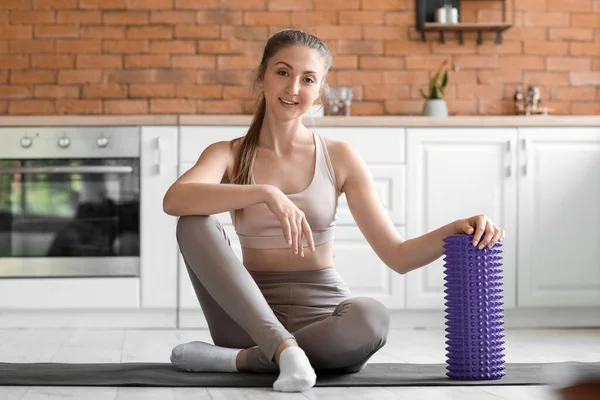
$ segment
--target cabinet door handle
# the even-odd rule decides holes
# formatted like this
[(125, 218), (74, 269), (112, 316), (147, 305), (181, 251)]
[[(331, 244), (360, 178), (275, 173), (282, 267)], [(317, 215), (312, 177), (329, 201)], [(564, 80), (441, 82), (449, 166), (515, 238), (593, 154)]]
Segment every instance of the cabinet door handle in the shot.
[(156, 145), (157, 153), (157, 161), (156, 170), (158, 175), (162, 174), (161, 173), (162, 155), (162, 143), (163, 141), (161, 137), (159, 137), (161, 136), (157, 137)]
[(524, 177), (528, 172), (529, 150), (528, 147), (527, 139), (522, 139), (522, 147), (524, 159), (524, 162), (522, 168)]
[(511, 150), (512, 144), (511, 140), (507, 140), (505, 150), (506, 150), (504, 159), (505, 161), (505, 176), (509, 179), (512, 175), (512, 163)]

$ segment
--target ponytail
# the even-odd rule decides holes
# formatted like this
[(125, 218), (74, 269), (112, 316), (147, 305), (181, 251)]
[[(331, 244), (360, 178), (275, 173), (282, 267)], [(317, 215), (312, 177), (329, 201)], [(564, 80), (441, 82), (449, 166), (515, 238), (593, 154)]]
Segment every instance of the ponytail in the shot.
[[(253, 177), (252, 172), (257, 151), (260, 133), (266, 110), (266, 103), (263, 93), (259, 98), (257, 107), (253, 119), (245, 136), (235, 140), (241, 140), (240, 146), (236, 155), (233, 170), (233, 177), (232, 184), (252, 184)], [(234, 222), (243, 215), (243, 209), (238, 209), (233, 212)]]

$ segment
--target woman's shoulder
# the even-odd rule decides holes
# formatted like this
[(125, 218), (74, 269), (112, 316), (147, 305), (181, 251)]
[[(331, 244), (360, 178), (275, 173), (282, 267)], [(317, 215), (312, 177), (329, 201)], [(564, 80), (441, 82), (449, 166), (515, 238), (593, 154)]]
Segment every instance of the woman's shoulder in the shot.
[(211, 143), (202, 153), (200, 157), (204, 157), (208, 156), (213, 157), (217, 157), (222, 159), (226, 159), (229, 163), (233, 157), (233, 140), (231, 141), (219, 141)]
[(328, 137), (322, 136), (324, 140), (327, 147), (328, 152), (331, 155), (332, 152), (343, 156), (344, 152), (346, 152), (348, 147), (350, 147), (350, 146), (346, 141), (334, 139)]
[(324, 139), (330, 159), (331, 159), (332, 163), (336, 163), (340, 165), (345, 164), (355, 156), (356, 150), (347, 142), (342, 140), (338, 140), (324, 137)]
[(343, 186), (349, 171), (349, 165), (353, 162), (356, 152), (348, 142), (324, 137), (325, 144), (327, 148), (327, 152), (336, 176), (338, 187), (343, 188)]
[(211, 143), (203, 150), (198, 160), (196, 166), (203, 162), (203, 160), (214, 160), (210, 162), (219, 162), (221, 165), (226, 164), (226, 171), (220, 183), (228, 183), (231, 172), (233, 170), (234, 158), (234, 149), (235, 145), (234, 143), (235, 139), (230, 141), (224, 140)]

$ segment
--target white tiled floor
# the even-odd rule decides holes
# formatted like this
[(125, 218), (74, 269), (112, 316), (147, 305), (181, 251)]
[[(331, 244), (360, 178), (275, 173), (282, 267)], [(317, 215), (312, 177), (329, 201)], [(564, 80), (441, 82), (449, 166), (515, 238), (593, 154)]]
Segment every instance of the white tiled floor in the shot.
[[(0, 400), (60, 399), (108, 400), (119, 399), (214, 400), (245, 399), (323, 399), (332, 400), (377, 399), (381, 400), (422, 399), (432, 400), (441, 399), (552, 399), (550, 390), (543, 386), (429, 387), (363, 387), (315, 388), (303, 393), (286, 394), (274, 392), (269, 388), (170, 388), (54, 387), (0, 387)], [(177, 344), (194, 340), (211, 341), (207, 330), (96, 330), (74, 329), (0, 329), (0, 362), (66, 362), (75, 363), (98, 362), (168, 362), (171, 349)], [(600, 361), (600, 330), (565, 330), (509, 330), (505, 332), (506, 341), (505, 362)], [(444, 332), (440, 330), (391, 330), (386, 346), (371, 359), (371, 363), (390, 362), (442, 363), (446, 361), (445, 355)]]

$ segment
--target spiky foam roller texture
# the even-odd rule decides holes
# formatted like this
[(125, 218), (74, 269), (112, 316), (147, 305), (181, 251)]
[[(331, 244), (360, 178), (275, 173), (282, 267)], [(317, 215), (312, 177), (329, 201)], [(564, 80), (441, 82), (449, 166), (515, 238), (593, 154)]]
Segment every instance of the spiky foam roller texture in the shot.
[(486, 247), (480, 249), (472, 245), (473, 235), (451, 235), (444, 239), (444, 263), (446, 332), (447, 376), (452, 379), (463, 380), (493, 380), (502, 378), (505, 374), (503, 347), (504, 343), (502, 277), (502, 243), (496, 243), (491, 249)]

